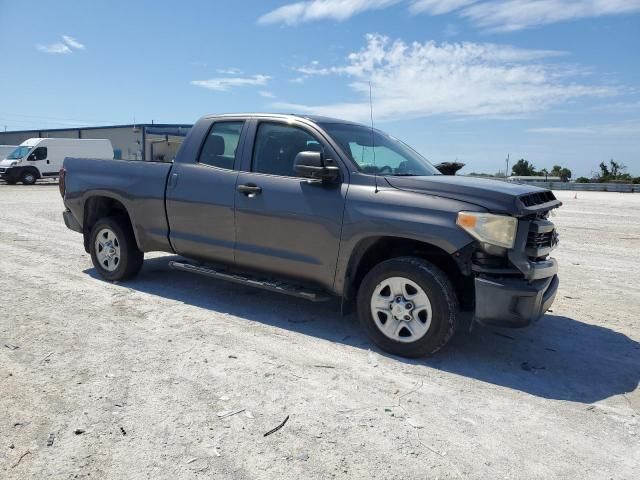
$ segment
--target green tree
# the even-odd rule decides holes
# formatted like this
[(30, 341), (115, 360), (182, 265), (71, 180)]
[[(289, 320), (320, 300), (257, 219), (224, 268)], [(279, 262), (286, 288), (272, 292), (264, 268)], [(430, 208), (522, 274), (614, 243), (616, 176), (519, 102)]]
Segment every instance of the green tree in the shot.
[(524, 159), (519, 159), (512, 167), (512, 174), (516, 176), (532, 176), (536, 175), (536, 171), (534, 165), (530, 163)]
[(559, 171), (557, 176), (559, 176), (560, 177), (562, 182), (568, 182), (569, 180), (572, 176), (572, 171), (567, 168), (561, 168)]

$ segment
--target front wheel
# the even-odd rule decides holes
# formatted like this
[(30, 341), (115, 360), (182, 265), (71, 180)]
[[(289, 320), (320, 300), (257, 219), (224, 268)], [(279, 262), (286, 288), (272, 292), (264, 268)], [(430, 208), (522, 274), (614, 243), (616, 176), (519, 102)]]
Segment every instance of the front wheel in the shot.
[(455, 332), (457, 324), (458, 300), (450, 280), (439, 268), (427, 261), (416, 257), (401, 257), (378, 263), (365, 277), (358, 292), (358, 314), (361, 324), (373, 341), (382, 349), (392, 354), (414, 358), (434, 354), (448, 342)]
[(111, 281), (124, 280), (134, 277), (141, 270), (144, 254), (138, 249), (132, 229), (128, 221), (115, 217), (101, 218), (93, 227), (90, 236), (90, 249), (93, 265), (102, 277)]
[(23, 185), (34, 185), (36, 182), (38, 177), (36, 173), (32, 170), (27, 170), (22, 173), (21, 177), (21, 181)]

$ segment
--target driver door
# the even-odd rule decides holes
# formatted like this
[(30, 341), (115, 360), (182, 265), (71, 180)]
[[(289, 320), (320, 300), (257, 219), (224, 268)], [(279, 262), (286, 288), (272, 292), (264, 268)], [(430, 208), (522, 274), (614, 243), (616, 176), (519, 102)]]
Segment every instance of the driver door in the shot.
[[(260, 120), (253, 123), (242, 169), (238, 176), (235, 205), (236, 233), (236, 264), (247, 269), (263, 271), (314, 283), (332, 289), (339, 247), (345, 200), (348, 186), (347, 182), (326, 183), (312, 182), (296, 176), (293, 166), (295, 156), (299, 151), (321, 150), (327, 158), (337, 159), (335, 153), (319, 134), (306, 125), (272, 120)], [(341, 167), (341, 178), (346, 178), (347, 170)]]
[(50, 164), (50, 160), (48, 158), (49, 150), (47, 147), (39, 146), (32, 151), (27, 158), (29, 165), (37, 168), (41, 176), (46, 176), (49, 171), (48, 164)]

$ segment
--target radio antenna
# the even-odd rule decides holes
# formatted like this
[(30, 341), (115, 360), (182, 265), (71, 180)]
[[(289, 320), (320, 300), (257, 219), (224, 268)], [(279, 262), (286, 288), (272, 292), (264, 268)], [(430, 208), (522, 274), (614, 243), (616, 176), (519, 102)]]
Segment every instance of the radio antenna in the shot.
[(378, 185), (377, 178), (378, 174), (375, 155), (374, 127), (373, 118), (372, 88), (371, 81), (369, 81), (369, 89), (370, 111), (371, 135), (371, 145), (373, 158), (374, 168), (375, 168), (374, 175), (375, 189), (374, 193), (378, 193)]

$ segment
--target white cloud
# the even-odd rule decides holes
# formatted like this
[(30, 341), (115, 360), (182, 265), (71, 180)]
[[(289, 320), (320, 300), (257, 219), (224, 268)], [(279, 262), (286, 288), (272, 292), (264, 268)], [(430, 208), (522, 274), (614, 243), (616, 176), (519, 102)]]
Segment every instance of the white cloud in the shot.
[(535, 26), (570, 20), (636, 12), (640, 11), (640, 0), (495, 0), (475, 4), (461, 11), (461, 15), (469, 19), (478, 27), (495, 31), (510, 31), (519, 30)]
[(445, 14), (477, 2), (479, 0), (414, 0), (408, 9), (413, 13), (427, 13), (431, 15), (438, 15)]
[(617, 123), (568, 127), (548, 127), (532, 128), (527, 130), (527, 132), (544, 134), (579, 135), (617, 135), (640, 134), (640, 121), (634, 119), (633, 121)]
[(342, 21), (362, 12), (384, 8), (400, 2), (402, 0), (307, 0), (288, 4), (278, 8), (263, 15), (258, 19), (258, 24), (265, 24), (284, 23), (288, 25), (295, 25), (300, 23), (318, 20), (327, 19)]
[(238, 68), (232, 67), (228, 68), (226, 68), (218, 69), (217, 72), (221, 74), (230, 75), (238, 75), (243, 74), (243, 71)]
[(38, 44), (36, 46), (37, 49), (43, 52), (53, 54), (68, 54), (72, 53), (74, 49), (85, 49), (85, 45), (84, 45), (74, 38), (66, 35), (62, 35), (63, 42), (58, 42), (51, 44), (46, 45)]
[(346, 65), (323, 67), (317, 66), (304, 68), (307, 75), (337, 75), (349, 78), (349, 86), (357, 98), (355, 101), (313, 105), (282, 103), (273, 104), (276, 108), (329, 115), (364, 121), (369, 117), (369, 81), (373, 89), (374, 116), (379, 120), (423, 117), (442, 114), (457, 117), (507, 117), (528, 115), (580, 97), (602, 97), (616, 93), (612, 87), (591, 86), (577, 83), (572, 75), (573, 70), (540, 61), (559, 56), (564, 52), (519, 49), (511, 46), (473, 43), (442, 43), (428, 42), (407, 44), (400, 40), (393, 41), (383, 36), (371, 34), (367, 36), (367, 45), (359, 51), (348, 55)]
[(76, 49), (85, 49), (85, 45), (81, 43), (74, 38), (66, 35), (62, 35), (62, 37), (65, 43), (70, 47)]
[(258, 19), (258, 23), (263, 24), (283, 23), (289, 25), (295, 25), (305, 22), (328, 19), (342, 21), (366, 11), (386, 8), (399, 3), (405, 3), (412, 14), (442, 15), (452, 13), (467, 19), (474, 25), (484, 30), (499, 31), (513, 31), (557, 22), (612, 15), (640, 12), (640, 0), (306, 0), (287, 4), (265, 14)]
[(259, 95), (265, 98), (275, 98), (275, 96), (273, 92), (269, 91), (264, 91), (264, 90), (262, 91), (258, 91)]
[(261, 86), (267, 84), (271, 77), (266, 75), (254, 75), (247, 77), (225, 77), (213, 78), (206, 80), (194, 80), (190, 82), (193, 85), (217, 91), (227, 91), (235, 87), (252, 86)]
[(62, 43), (52, 43), (54, 44), (44, 45), (40, 44), (36, 45), (37, 49), (45, 53), (56, 54), (69, 54), (73, 52), (66, 44)]

